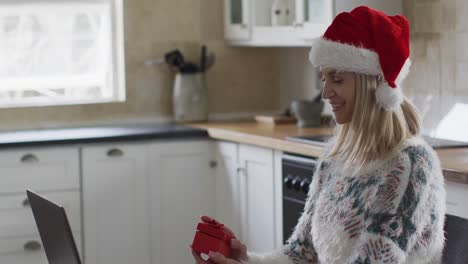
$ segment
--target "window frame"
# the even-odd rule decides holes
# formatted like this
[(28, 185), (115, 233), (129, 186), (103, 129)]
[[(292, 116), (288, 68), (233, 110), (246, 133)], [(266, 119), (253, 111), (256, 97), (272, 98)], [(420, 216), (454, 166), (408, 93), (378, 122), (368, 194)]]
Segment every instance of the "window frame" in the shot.
[[(51, 101), (44, 97), (39, 97), (28, 100), (23, 98), (23, 102), (14, 100), (10, 103), (4, 102), (0, 102), (0, 109), (5, 108), (17, 108), (34, 107), (55, 106), (78, 105), (125, 102), (126, 98), (125, 58), (124, 47), (125, 40), (124, 37), (124, 0), (109, 0), (111, 12), (110, 13), (111, 43), (112, 47), (111, 60), (111, 71), (113, 75), (113, 87), (111, 87), (113, 95), (111, 98), (87, 99), (78, 99)], [(21, 0), (8, 0), (3, 3), (10, 4), (8, 3), (21, 4)], [(60, 0), (60, 1), (73, 3), (74, 2), (81, 2), (83, 1), (71, 0)], [(89, 0), (86, 2), (102, 2), (102, 0)], [(63, 79), (70, 78), (70, 76), (63, 75)], [(44, 2), (54, 2), (49, 0)]]

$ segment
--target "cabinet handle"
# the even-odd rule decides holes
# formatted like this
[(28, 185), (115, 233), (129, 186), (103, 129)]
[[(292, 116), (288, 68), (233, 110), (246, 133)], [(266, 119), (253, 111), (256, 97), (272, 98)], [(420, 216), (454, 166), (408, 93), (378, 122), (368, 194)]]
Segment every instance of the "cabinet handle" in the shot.
[(212, 168), (216, 168), (218, 164), (217, 161), (210, 161), (209, 165), (211, 169)]
[(293, 25), (295, 28), (302, 27), (303, 25), (303, 23), (295, 22)]
[(39, 159), (33, 154), (26, 154), (21, 157), (21, 162), (26, 163), (34, 163), (39, 161)]
[(243, 23), (244, 24), (242, 24), (239, 26), (243, 29), (246, 29), (247, 27), (247, 25)]
[(246, 171), (245, 168), (241, 167), (239, 167), (236, 169), (238, 173), (244, 173)]
[(25, 207), (29, 207), (30, 205), (28, 198), (25, 198), (22, 203), (23, 206)]
[(110, 157), (118, 157), (123, 156), (123, 151), (119, 149), (115, 148), (113, 149), (112, 149), (107, 152), (107, 156)]
[(23, 247), (25, 251), (36, 251), (40, 249), (41, 249), (41, 244), (37, 241), (31, 240), (33, 241), (29, 241), (25, 243)]

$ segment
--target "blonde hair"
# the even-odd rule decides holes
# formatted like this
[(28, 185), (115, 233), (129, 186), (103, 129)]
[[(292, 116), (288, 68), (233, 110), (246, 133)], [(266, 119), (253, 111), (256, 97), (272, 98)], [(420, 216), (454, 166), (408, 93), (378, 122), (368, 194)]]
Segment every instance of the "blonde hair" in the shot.
[(396, 147), (405, 140), (420, 133), (420, 119), (418, 111), (412, 103), (405, 98), (403, 102), (399, 108), (393, 111), (386, 111), (376, 103), (375, 93), (379, 82), (378, 77), (361, 74), (355, 74), (356, 80), (356, 92), (354, 108), (351, 122), (340, 125), (336, 125), (336, 141), (327, 156), (335, 156), (344, 159), (345, 166), (361, 166), (368, 162), (375, 160), (384, 159)]

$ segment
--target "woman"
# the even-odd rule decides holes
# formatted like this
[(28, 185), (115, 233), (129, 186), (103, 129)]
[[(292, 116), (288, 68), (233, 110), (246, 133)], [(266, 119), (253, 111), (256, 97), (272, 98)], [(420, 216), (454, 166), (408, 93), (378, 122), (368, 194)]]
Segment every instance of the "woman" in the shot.
[[(322, 156), (317, 170), (313, 177), (304, 211), (292, 235), (285, 246), (278, 251), (264, 255), (257, 255), (246, 251), (246, 247), (238, 240), (232, 240), (231, 245), (235, 253), (233, 259), (228, 259), (217, 253), (211, 253), (209, 263), (259, 263), (320, 263), (324, 264), (371, 263), (402, 263), (417, 264), (440, 263), (444, 242), (443, 226), (445, 211), (445, 196), (444, 181), (437, 155), (419, 136), (420, 129), (419, 118), (415, 108), (402, 94), (400, 84), (409, 69), (409, 23), (403, 16), (388, 16), (378, 11), (365, 7), (358, 7), (352, 11), (339, 14), (322, 37), (313, 44), (310, 54), (310, 61), (320, 68), (324, 85), (323, 98), (328, 100), (333, 110), (336, 123), (336, 136)], [(194, 253), (197, 263), (207, 263), (198, 256)]]

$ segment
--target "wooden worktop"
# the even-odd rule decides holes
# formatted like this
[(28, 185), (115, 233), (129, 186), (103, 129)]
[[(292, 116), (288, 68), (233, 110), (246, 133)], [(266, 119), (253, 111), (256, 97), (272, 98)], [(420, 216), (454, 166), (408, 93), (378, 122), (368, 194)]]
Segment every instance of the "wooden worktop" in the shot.
[[(286, 136), (311, 135), (325, 135), (333, 133), (330, 128), (299, 128), (294, 124), (285, 124), (275, 125), (252, 122), (224, 122), (222, 123), (203, 123), (191, 124), (191, 126), (199, 128), (206, 129), (211, 137), (216, 139), (225, 140), (254, 145), (283, 151), (298, 154), (317, 157), (322, 151), (322, 146), (302, 143), (286, 140)], [(444, 171), (444, 175), (447, 180), (459, 182), (468, 184), (468, 148), (458, 148), (454, 149), (440, 149), (436, 151), (439, 156)]]

